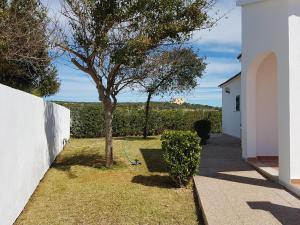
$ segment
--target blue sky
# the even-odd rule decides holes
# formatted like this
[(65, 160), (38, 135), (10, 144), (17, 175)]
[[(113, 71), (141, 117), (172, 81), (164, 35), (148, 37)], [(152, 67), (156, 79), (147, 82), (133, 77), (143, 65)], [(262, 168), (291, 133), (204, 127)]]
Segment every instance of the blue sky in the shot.
[[(189, 43), (195, 52), (200, 56), (205, 56), (207, 59), (208, 66), (203, 78), (198, 81), (199, 85), (195, 90), (189, 93), (185, 93), (174, 96), (155, 97), (153, 100), (158, 101), (168, 101), (173, 97), (183, 97), (187, 103), (202, 104), (216, 106), (221, 106), (222, 99), (221, 92), (218, 85), (240, 71), (240, 63), (236, 58), (241, 50), (241, 9), (235, 5), (235, 0), (217, 0), (217, 4), (214, 9), (221, 15), (226, 13), (226, 18), (223, 18), (213, 30), (198, 31), (194, 33), (193, 38)], [(86, 102), (95, 102), (99, 100), (95, 86), (89, 77), (82, 72), (76, 70), (68, 61), (60, 60), (56, 64), (61, 82), (61, 87), (60, 92), (55, 95), (48, 98), (50, 100)], [(125, 90), (118, 96), (119, 102), (145, 102), (146, 96), (142, 93), (137, 91)], [(59, 10), (59, 0), (44, 0), (50, 8), (51, 15)]]

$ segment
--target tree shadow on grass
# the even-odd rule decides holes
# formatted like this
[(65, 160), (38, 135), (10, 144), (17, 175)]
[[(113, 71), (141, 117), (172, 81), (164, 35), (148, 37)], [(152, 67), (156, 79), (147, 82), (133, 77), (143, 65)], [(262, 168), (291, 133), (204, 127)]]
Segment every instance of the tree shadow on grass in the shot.
[(155, 140), (159, 138), (155, 137), (147, 137), (145, 140), (143, 137), (139, 136), (132, 136), (128, 137), (115, 137), (112, 139), (116, 140), (120, 140), (135, 141), (140, 141)]
[(170, 189), (171, 188), (177, 188), (175, 184), (169, 176), (152, 175), (148, 176), (140, 175), (136, 175), (138, 176), (134, 176), (131, 182), (133, 183), (140, 184), (145, 186), (154, 187), (166, 188)]
[[(71, 178), (75, 178), (77, 177), (72, 175), (70, 170), (72, 166), (81, 166), (93, 168), (98, 169), (106, 169), (105, 164), (105, 157), (101, 155), (97, 154), (77, 154), (75, 155), (65, 156), (59, 157), (56, 159), (52, 165), (52, 168), (68, 172)], [(112, 166), (119, 166), (117, 167), (125, 166), (125, 163), (114, 161)]]
[(89, 167), (96, 168), (101, 168), (105, 167), (105, 157), (97, 154), (80, 154), (76, 155), (64, 156), (56, 159), (52, 166), (54, 168), (65, 170), (71, 169), (69, 168), (76, 165)]
[(162, 149), (140, 149), (142, 155), (146, 164), (147, 168), (149, 172), (160, 172), (158, 173), (168, 172), (167, 168), (163, 160), (163, 153)]

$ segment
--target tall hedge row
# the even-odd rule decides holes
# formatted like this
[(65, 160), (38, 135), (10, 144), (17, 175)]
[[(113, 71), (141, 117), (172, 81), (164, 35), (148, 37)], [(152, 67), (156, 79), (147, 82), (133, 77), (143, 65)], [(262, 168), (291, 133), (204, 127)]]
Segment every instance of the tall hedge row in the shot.
[[(207, 119), (211, 121), (212, 125), (212, 133), (221, 133), (221, 111), (208, 109), (207, 110), (195, 109), (152, 109), (149, 124), (149, 135), (157, 135), (162, 134), (164, 130), (192, 130), (194, 122), (201, 119)], [(71, 136), (79, 138), (85, 138), (104, 137), (104, 130), (103, 111), (101, 105), (89, 104), (63, 104), (71, 110)], [(138, 136), (143, 134), (144, 118), (144, 110), (140, 107), (133, 108), (119, 107), (115, 113), (113, 121), (113, 132), (114, 136)]]

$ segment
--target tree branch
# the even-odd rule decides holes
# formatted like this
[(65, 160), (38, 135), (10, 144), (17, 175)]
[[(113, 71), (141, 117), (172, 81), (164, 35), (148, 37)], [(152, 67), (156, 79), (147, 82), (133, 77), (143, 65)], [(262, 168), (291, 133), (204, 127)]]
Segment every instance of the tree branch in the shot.
[(118, 73), (121, 66), (121, 64), (116, 64), (110, 72), (108, 76), (107, 90), (110, 91), (111, 91), (111, 90), (115, 85), (116, 77)]
[(88, 67), (85, 67), (78, 62), (75, 58), (72, 58), (71, 61), (76, 67), (86, 73), (90, 73), (88, 72), (90, 71)]
[(56, 44), (56, 46), (64, 50), (65, 51), (66, 51), (74, 55), (82, 60), (82, 61), (87, 62), (87, 58), (81, 54), (70, 48), (66, 46), (64, 46), (60, 44)]

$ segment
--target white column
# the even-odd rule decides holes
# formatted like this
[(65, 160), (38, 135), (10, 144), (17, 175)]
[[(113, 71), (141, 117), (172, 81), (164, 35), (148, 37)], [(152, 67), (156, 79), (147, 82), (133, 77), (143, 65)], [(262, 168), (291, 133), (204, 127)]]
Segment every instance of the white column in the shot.
[[(289, 175), (290, 180), (293, 179), (300, 179), (300, 41), (300, 17), (292, 14), (289, 18), (289, 105), (290, 113), (289, 111), (290, 134), (289, 143), (290, 141), (289, 156), (290, 165), (289, 167), (290, 171)], [(284, 181), (287, 181), (286, 177)], [(286, 119), (286, 124), (288, 121)], [(300, 8), (297, 9), (300, 10)]]
[(242, 150), (242, 157), (245, 159), (247, 159), (247, 137), (247, 104), (246, 81), (246, 73), (242, 65), (241, 85), (241, 125), (242, 123), (241, 132)]
[[(253, 158), (257, 157), (256, 156), (256, 76), (257, 68), (261, 57), (252, 57), (248, 54), (244, 54), (242, 61), (242, 78), (241, 82), (242, 104), (242, 137), (243, 159)], [(245, 44), (243, 51), (248, 52), (249, 50)]]
[(255, 124), (256, 118), (256, 78), (255, 73), (252, 67), (252, 65), (245, 67), (249, 70), (243, 71), (244, 75), (242, 85), (242, 92), (244, 105), (243, 106), (243, 119), (242, 117), (243, 125), (243, 143), (244, 141), (243, 148), (243, 156), (245, 159), (250, 158), (256, 157), (256, 122)]
[(287, 184), (290, 183), (290, 179), (291, 175), (290, 170), (290, 104), (289, 87), (290, 89), (289, 80), (289, 61), (288, 57), (284, 54), (278, 54), (278, 135), (279, 157), (279, 177), (280, 181)]

